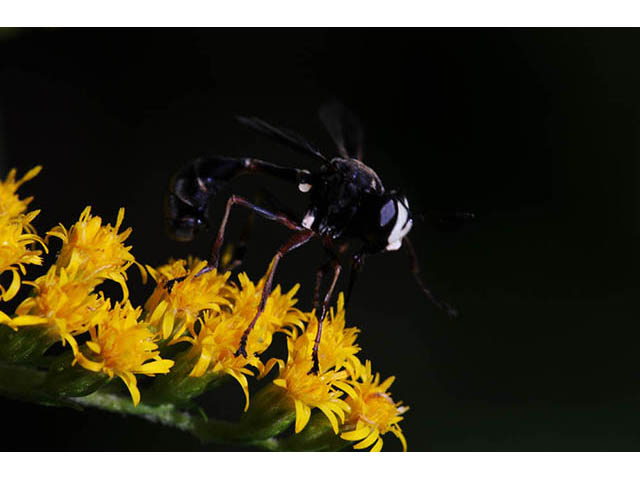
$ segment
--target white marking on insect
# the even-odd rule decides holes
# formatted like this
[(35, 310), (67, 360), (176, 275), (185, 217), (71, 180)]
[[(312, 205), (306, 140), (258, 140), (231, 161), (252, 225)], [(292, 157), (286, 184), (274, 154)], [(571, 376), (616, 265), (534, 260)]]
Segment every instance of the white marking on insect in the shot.
[(401, 247), (402, 241), (400, 240), (398, 240), (393, 243), (388, 244), (386, 248), (387, 251), (393, 251), (397, 250)]
[(311, 211), (310, 211), (308, 212), (307, 212), (302, 221), (302, 226), (308, 229), (311, 227), (315, 219), (315, 217)]
[(306, 193), (310, 191), (312, 187), (312, 185), (307, 183), (300, 183), (298, 186), (299, 190), (304, 193)]
[(396, 222), (387, 240), (388, 244), (385, 250), (396, 250), (400, 248), (402, 239), (412, 228), (412, 221), (409, 217), (409, 212), (407, 208), (408, 203), (405, 197), (404, 202), (396, 201), (396, 205), (397, 213)]

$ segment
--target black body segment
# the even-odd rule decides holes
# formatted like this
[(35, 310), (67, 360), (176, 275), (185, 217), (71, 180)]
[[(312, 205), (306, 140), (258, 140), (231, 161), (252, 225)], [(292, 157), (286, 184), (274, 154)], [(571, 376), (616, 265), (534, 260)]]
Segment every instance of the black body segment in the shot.
[(166, 198), (165, 219), (166, 228), (171, 237), (179, 241), (191, 241), (197, 232), (206, 226), (210, 201), (230, 180), (241, 174), (246, 167), (243, 159), (220, 156), (212, 156), (208, 157), (200, 157), (188, 163), (175, 174), (170, 181), (169, 190)]
[(263, 174), (289, 182), (310, 182), (310, 174), (307, 170), (284, 167), (253, 158), (242, 158), (222, 156), (208, 156), (198, 158), (188, 163), (172, 177), (165, 203), (165, 225), (170, 236), (179, 241), (191, 241), (198, 232), (207, 226), (208, 211), (211, 201), (219, 192), (225, 186), (236, 177), (246, 174)]
[(319, 234), (328, 236), (335, 240), (345, 235), (350, 237), (353, 232), (349, 229), (350, 224), (363, 214), (362, 204), (371, 198), (376, 198), (385, 191), (376, 173), (364, 164), (353, 159), (337, 158), (331, 160), (330, 164), (322, 167), (320, 172), (317, 176), (311, 192), (310, 207), (309, 212), (314, 219), (311, 227)]

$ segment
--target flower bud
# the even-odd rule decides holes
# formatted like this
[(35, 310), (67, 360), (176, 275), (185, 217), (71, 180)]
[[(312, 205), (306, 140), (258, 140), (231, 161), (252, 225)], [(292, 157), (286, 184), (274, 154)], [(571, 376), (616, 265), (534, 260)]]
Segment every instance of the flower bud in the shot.
[(8, 326), (0, 325), (0, 360), (10, 363), (33, 363), (45, 353), (57, 340), (48, 329), (40, 325), (28, 326), (23, 327), (15, 331)]
[(175, 359), (175, 364), (168, 373), (155, 378), (149, 391), (145, 397), (145, 402), (150, 404), (173, 403), (177, 405), (184, 405), (188, 403), (193, 399), (206, 391), (214, 388), (228, 377), (221, 372), (207, 373), (199, 377), (189, 375), (196, 363), (197, 359), (191, 352), (186, 352), (178, 355)]
[(236, 440), (263, 440), (278, 435), (291, 426), (295, 419), (296, 413), (294, 402), (287, 394), (286, 390), (273, 384), (269, 383), (255, 394), (252, 398), (251, 404), (247, 412), (242, 415), (235, 433)]
[(305, 428), (299, 433), (284, 439), (280, 440), (280, 449), (287, 451), (338, 451), (343, 449), (351, 443), (336, 435), (332, 425), (328, 418), (323, 413), (313, 413)]
[(44, 390), (61, 397), (79, 397), (86, 396), (94, 392), (110, 381), (109, 375), (99, 372), (94, 372), (81, 367), (73, 361), (74, 357), (72, 352), (66, 352), (53, 362), (43, 384)]

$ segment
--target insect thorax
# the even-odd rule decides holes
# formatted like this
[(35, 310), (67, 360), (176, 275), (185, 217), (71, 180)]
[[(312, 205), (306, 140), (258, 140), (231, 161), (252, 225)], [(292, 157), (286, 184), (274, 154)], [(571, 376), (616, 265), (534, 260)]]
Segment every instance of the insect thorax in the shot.
[(315, 182), (311, 191), (311, 205), (303, 220), (303, 224), (309, 229), (313, 224), (313, 229), (322, 235), (328, 235), (334, 238), (340, 237), (344, 232), (349, 230), (349, 225), (357, 215), (363, 198), (381, 195), (384, 191), (381, 181), (375, 172), (361, 162), (353, 159), (334, 158), (329, 166), (323, 167)]

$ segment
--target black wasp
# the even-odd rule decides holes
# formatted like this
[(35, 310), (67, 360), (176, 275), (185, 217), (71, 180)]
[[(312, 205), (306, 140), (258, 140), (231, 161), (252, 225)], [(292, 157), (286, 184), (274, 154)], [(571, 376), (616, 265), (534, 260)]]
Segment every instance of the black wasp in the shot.
[[(320, 117), (337, 146), (340, 155), (329, 160), (316, 147), (294, 132), (275, 127), (257, 118), (237, 117), (241, 123), (319, 161), (319, 168), (314, 172), (304, 169), (283, 167), (254, 158), (240, 158), (221, 156), (211, 156), (199, 158), (187, 164), (172, 178), (166, 205), (167, 228), (173, 238), (182, 241), (191, 241), (196, 233), (206, 226), (210, 202), (229, 181), (242, 174), (264, 174), (292, 183), (302, 192), (309, 194), (309, 205), (301, 219), (278, 209), (262, 207), (238, 195), (231, 195), (227, 202), (226, 209), (214, 243), (206, 271), (217, 268), (226, 227), (233, 205), (241, 205), (266, 218), (277, 222), (295, 232), (276, 252), (265, 283), (257, 313), (243, 334), (236, 355), (245, 355), (248, 336), (262, 313), (271, 290), (274, 275), (280, 260), (285, 254), (304, 244), (314, 237), (319, 237), (329, 258), (317, 272), (314, 302), (319, 321), (313, 351), (313, 367), (310, 373), (318, 373), (318, 347), (322, 332), (322, 326), (334, 288), (343, 268), (338, 256), (346, 251), (352, 241), (357, 241), (361, 246), (351, 258), (351, 269), (346, 298), (348, 302), (356, 279), (368, 255), (405, 248), (409, 255), (412, 271), (419, 285), (432, 302), (452, 316), (458, 313), (448, 305), (436, 299), (420, 279), (418, 264), (413, 247), (407, 236), (414, 220), (406, 197), (395, 190), (386, 190), (376, 172), (362, 162), (362, 129), (353, 115), (337, 103), (320, 109)], [(320, 291), (325, 275), (329, 275), (329, 286), (320, 302)]]

